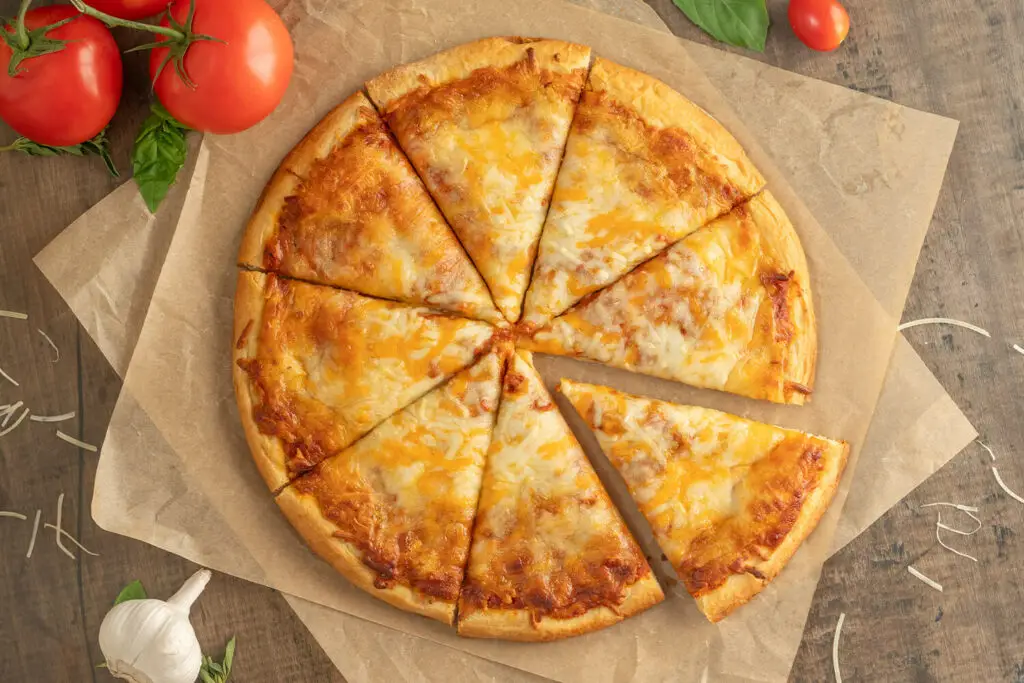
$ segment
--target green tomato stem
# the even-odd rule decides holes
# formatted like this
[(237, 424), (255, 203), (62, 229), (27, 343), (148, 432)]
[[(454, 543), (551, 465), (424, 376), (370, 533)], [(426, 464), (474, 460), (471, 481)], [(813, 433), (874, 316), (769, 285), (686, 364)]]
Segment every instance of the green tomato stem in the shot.
[[(122, 27), (149, 32), (167, 37), (173, 40), (184, 40), (185, 34), (168, 27), (143, 23), (119, 18), (109, 15), (86, 4), (81, 0), (71, 0), (72, 5), (81, 13), (99, 20), (110, 27)], [(24, 0), (30, 3), (31, 0)]]
[(16, 144), (17, 143), (5, 146), (0, 146), (0, 153), (6, 152), (9, 151), (14, 151), (16, 148)]
[(29, 36), (25, 24), (25, 18), (32, 0), (22, 0), (19, 10), (16, 26), (16, 31), (19, 45), (22, 50), (26, 50), (30, 44)]

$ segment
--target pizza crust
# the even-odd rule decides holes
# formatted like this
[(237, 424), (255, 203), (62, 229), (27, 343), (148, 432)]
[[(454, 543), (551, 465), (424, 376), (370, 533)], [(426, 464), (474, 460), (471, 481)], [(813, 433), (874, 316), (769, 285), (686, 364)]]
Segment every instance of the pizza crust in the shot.
[(512, 36), (487, 38), (455, 47), (419, 61), (399, 66), (367, 82), (366, 87), (371, 99), (383, 111), (404, 95), (420, 87), (437, 85), (464, 78), (478, 68), (503, 68), (521, 61), (532, 50), (535, 59), (544, 67), (553, 71), (566, 72), (587, 67), (591, 51), (589, 47), (557, 40), (537, 39)]
[(718, 622), (762, 591), (783, 569), (803, 542), (813, 531), (832, 501), (849, 454), (849, 445), (844, 442), (830, 442), (830, 448), (824, 455), (828, 463), (828, 469), (807, 500), (800, 509), (799, 517), (781, 544), (777, 547), (768, 560), (752, 564), (764, 577), (763, 581), (749, 573), (731, 575), (724, 584), (713, 591), (695, 598), (699, 608), (711, 622)]
[(603, 606), (593, 608), (579, 616), (567, 619), (542, 618), (536, 626), (532, 623), (529, 611), (520, 609), (489, 609), (475, 610), (465, 616), (459, 614), (457, 626), (460, 637), (495, 638), (526, 642), (548, 641), (585, 634), (611, 625), (641, 612), (663, 600), (665, 595), (653, 574), (649, 575), (629, 587), (624, 602), (615, 609)]
[(387, 588), (377, 588), (374, 583), (377, 575), (361, 561), (361, 552), (353, 545), (334, 536), (336, 527), (323, 516), (315, 499), (298, 493), (291, 487), (286, 487), (275, 499), (281, 511), (314, 552), (357, 587), (398, 608), (452, 625), (454, 621), (456, 603), (429, 597), (398, 584)]

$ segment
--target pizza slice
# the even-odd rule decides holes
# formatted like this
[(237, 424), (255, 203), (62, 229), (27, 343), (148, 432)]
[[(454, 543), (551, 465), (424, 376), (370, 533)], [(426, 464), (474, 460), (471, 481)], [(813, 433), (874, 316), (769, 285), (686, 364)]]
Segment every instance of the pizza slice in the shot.
[(752, 421), (706, 408), (679, 405), (624, 394), (609, 388), (563, 380), (559, 388), (593, 429), (604, 452), (622, 476), (666, 556), (706, 617), (715, 623), (759, 593), (781, 571), (803, 541), (809, 536), (832, 500), (850, 450), (846, 443)]
[(529, 356), (517, 351), (506, 372), (496, 426), (487, 459), (467, 574), (459, 603), (458, 626), (459, 635), (529, 641), (548, 640), (585, 633), (617, 622), (663, 600), (663, 593), (641, 551), (608, 496), (591, 465), (532, 366)]
[(511, 37), (486, 39), (456, 47), (415, 63), (400, 66), (366, 83), (369, 93), (487, 283), (497, 307), (510, 322), (518, 320), (533, 265), (537, 245), (579, 94), (585, 81), (590, 48), (559, 41)]
[(272, 275), (243, 271), (239, 275), (235, 306), (234, 384), (243, 426), (256, 464), (270, 488), (276, 490), (296, 476), (346, 447), (375, 426), (469, 364), (488, 349), (494, 328), (487, 324), (426, 309), (362, 296), (348, 291), (283, 279)]
[(468, 552), (485, 459), (495, 420), (506, 353), (496, 350), (396, 414), (348, 448), (291, 482), (275, 499), (283, 512), (315, 552), (360, 588), (396, 606), (449, 624), (453, 622)]
[(666, 379), (780, 403), (803, 404), (812, 392), (817, 348), (815, 319), (805, 257), (795, 230), (774, 198), (766, 191), (635, 269), (610, 287), (592, 295), (521, 342), (524, 347), (551, 354), (575, 356)]
[(430, 306), (493, 322), (501, 319), (481, 278), (404, 155), (400, 151), (367, 97), (357, 92), (328, 114), (284, 160), (263, 194), (245, 232), (238, 257), (241, 265), (403, 302)]
[(535, 327), (558, 315), (587, 294), (608, 285), (651, 256), (760, 191), (765, 181), (737, 142), (718, 122), (677, 92), (652, 77), (599, 58), (594, 63), (572, 127), (540, 244), (533, 278), (524, 306), (524, 322)]

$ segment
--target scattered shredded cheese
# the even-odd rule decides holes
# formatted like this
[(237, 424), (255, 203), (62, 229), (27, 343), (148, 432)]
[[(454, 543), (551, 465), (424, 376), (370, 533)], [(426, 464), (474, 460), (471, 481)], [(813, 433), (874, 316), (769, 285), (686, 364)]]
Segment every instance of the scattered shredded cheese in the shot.
[(835, 682), (842, 683), (842, 680), (839, 663), (839, 646), (841, 630), (845, 620), (845, 613), (841, 613), (839, 617), (834, 635), (832, 647), (832, 657)]
[(32, 415), (29, 420), (44, 423), (53, 423), (65, 421), (75, 418), (77, 414), (74, 412), (70, 412), (61, 415), (53, 416)]
[(1, 376), (15, 386), (20, 388), (20, 384), (15, 380), (0, 367), (0, 376)]
[(1024, 498), (1013, 491), (1004, 483), (996, 467), (991, 467), (995, 478), (1000, 487), (1010, 496), (1017, 501), (1024, 504)]
[(97, 452), (97, 447), (79, 440), (66, 434), (59, 430), (57, 430), (56, 435), (61, 439), (82, 449), (92, 452)]
[(28, 320), (28, 315), (24, 313), (4, 310), (0, 310), (0, 318), (11, 318), (21, 320)]
[(31, 558), (36, 540), (38, 531), (41, 514), (41, 510), (37, 508), (33, 529), (29, 546), (27, 551), (26, 558)]
[(65, 537), (84, 552), (92, 556), (99, 556), (99, 554), (89, 550), (79, 542), (69, 533), (63, 529), (58, 529), (54, 524), (46, 523), (43, 525), (45, 529), (52, 529), (56, 531), (61, 535)]
[(1023, 348), (1016, 343), (1012, 345), (1013, 350), (1014, 350), (1023, 355), (1024, 355), (1024, 348)]
[(945, 543), (941, 537), (941, 530), (949, 531), (960, 535), (969, 536), (973, 535), (981, 529), (983, 525), (981, 521), (974, 513), (978, 512), (978, 508), (964, 505), (946, 502), (935, 502), (920, 506), (923, 507), (944, 506), (951, 507), (966, 513), (969, 516), (977, 523), (977, 527), (973, 530), (969, 531), (965, 531), (951, 527), (943, 523), (941, 519), (941, 513), (937, 513), (937, 518), (935, 535), (937, 540), (942, 547), (960, 556), (976, 562), (979, 561), (973, 556), (962, 552)]
[(37, 328), (37, 331), (54, 351), (56, 356), (52, 361), (54, 364), (60, 360), (60, 350), (49, 336), (41, 329)]
[(996, 456), (990, 447), (984, 443), (978, 440), (978, 444), (984, 448), (988, 452), (993, 462), (996, 460)]
[(930, 324), (948, 324), (964, 328), (975, 332), (986, 337), (991, 338), (990, 333), (985, 329), (969, 323), (955, 319), (938, 317), (940, 318), (926, 318), (907, 322), (899, 325), (897, 329), (901, 331), (914, 327)]
[(4, 415), (4, 420), (0, 425), (0, 429), (5, 428), (13, 415), (15, 415), (20, 407), (24, 405), (23, 401), (19, 401), (12, 405), (6, 405), (0, 408), (0, 415)]
[(20, 513), (9, 511), (0, 511), (0, 517), (6, 517), (15, 518), (19, 519), (23, 521), (27, 521), (27, 517)]
[[(0, 431), (0, 436), (4, 436), (15, 430), (24, 420), (30, 412), (30, 410), (26, 408), (22, 413), (20, 417), (15, 421), (13, 425)], [(9, 417), (4, 421), (4, 425), (10, 417)]]
[(932, 588), (940, 592), (944, 592), (942, 585), (922, 573), (910, 564), (907, 568), (909, 573), (917, 578)]
[(64, 496), (63, 492), (58, 495), (57, 510), (57, 519), (56, 524), (54, 527), (56, 531), (55, 536), (57, 545), (59, 549), (72, 559), (76, 559), (75, 555), (63, 545), (62, 538), (62, 511)]

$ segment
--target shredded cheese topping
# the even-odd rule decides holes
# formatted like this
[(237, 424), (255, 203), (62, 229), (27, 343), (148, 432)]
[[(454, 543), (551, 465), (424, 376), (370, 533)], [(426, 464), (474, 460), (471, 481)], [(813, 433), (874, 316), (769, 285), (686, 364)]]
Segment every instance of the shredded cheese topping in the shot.
[(1024, 498), (1013, 491), (1006, 485), (996, 467), (992, 467), (993, 474), (998, 484), (1003, 490), (1008, 495), (1020, 503), (1024, 504)]
[(981, 447), (987, 451), (990, 457), (993, 462), (996, 460), (996, 456), (990, 447), (984, 443), (979, 440), (977, 442)]
[(31, 538), (26, 555), (27, 560), (31, 558), (35, 545), (38, 532), (41, 514), (41, 510), (37, 508)]
[(976, 562), (978, 561), (976, 557), (960, 551), (944, 542), (941, 536), (941, 531), (947, 531), (966, 536), (971, 536), (977, 533), (981, 529), (983, 525), (981, 521), (976, 515), (978, 508), (964, 505), (946, 502), (936, 502), (922, 505), (921, 508), (939, 506), (951, 507), (965, 513), (976, 522), (977, 527), (970, 531), (965, 531), (954, 528), (942, 522), (941, 513), (937, 513), (936, 532), (935, 531), (936, 538), (941, 546), (957, 555)]
[(99, 557), (99, 553), (95, 553), (84, 546), (69, 533), (65, 530), (57, 527), (56, 525), (50, 523), (46, 523), (43, 525), (45, 529), (52, 529), (60, 535), (70, 541), (88, 555)]
[(15, 386), (18, 387), (21, 385), (0, 367), (0, 377), (2, 377)]
[(57, 514), (56, 525), (54, 525), (56, 542), (58, 548), (74, 561), (76, 559), (75, 555), (65, 547), (62, 541), (62, 526), (63, 504), (65, 495), (62, 491), (58, 496), (57, 505)]
[(19, 519), (23, 521), (27, 521), (27, 517), (23, 514), (11, 511), (0, 511), (0, 517), (4, 517), (13, 518)]
[(53, 416), (31, 415), (30, 420), (35, 422), (46, 423), (53, 423), (65, 421), (75, 418), (76, 414), (74, 411), (60, 415)]
[[(19, 418), (10, 426), (0, 431), (0, 437), (4, 436), (14, 431), (25, 419), (29, 415), (30, 411), (27, 407), (21, 414)], [(6, 424), (10, 416), (8, 415), (3, 424)]]
[(1024, 348), (1023, 348), (1019, 345), (1015, 343), (1012, 345), (1012, 349), (1021, 354), (1024, 355)]
[(915, 327), (924, 325), (937, 324), (945, 324), (959, 327), (973, 331), (986, 337), (991, 338), (991, 334), (986, 330), (980, 327), (960, 320), (949, 318), (935, 317), (915, 320), (900, 324), (897, 329), (901, 331)]
[(923, 582), (927, 585), (940, 592), (944, 592), (942, 585), (922, 573), (911, 564), (907, 568), (909, 573)]
[(37, 331), (44, 339), (53, 350), (55, 353), (55, 358), (51, 361), (54, 363), (59, 362), (61, 355), (59, 349), (50, 337), (41, 329), (37, 328)]
[(57, 437), (81, 449), (92, 452), (97, 452), (97, 447), (77, 439), (57, 429), (56, 433)]
[(832, 654), (833, 668), (835, 683), (842, 683), (842, 679), (839, 661), (839, 647), (841, 632), (845, 619), (845, 613), (841, 613), (838, 619), (833, 639), (832, 648)]
[(0, 318), (9, 318), (21, 320), (25, 320), (28, 319), (28, 315), (24, 313), (4, 310), (0, 310)]

